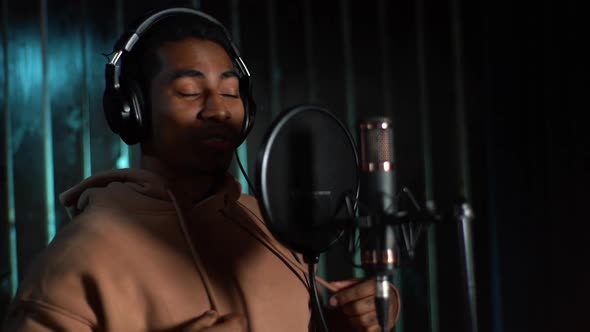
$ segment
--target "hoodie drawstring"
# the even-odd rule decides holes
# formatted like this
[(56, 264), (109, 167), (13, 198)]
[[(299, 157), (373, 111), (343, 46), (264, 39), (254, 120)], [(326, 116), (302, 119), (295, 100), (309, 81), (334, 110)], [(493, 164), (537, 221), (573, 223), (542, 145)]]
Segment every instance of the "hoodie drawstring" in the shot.
[(177, 213), (179, 223), (186, 242), (189, 248), (193, 261), (198, 272), (204, 284), (206, 292), (208, 296), (212, 311), (213, 310), (219, 310), (218, 302), (216, 300), (213, 294), (213, 289), (210, 281), (203, 264), (200, 259), (187, 229), (186, 222), (183, 214), (179, 206), (175, 197), (172, 192), (168, 189), (168, 194), (172, 201)]

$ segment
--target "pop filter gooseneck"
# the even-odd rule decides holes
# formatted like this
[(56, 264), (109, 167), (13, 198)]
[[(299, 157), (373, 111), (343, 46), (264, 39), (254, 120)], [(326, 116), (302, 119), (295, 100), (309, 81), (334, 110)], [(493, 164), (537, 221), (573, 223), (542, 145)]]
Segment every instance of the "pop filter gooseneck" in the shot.
[(347, 129), (336, 117), (323, 107), (314, 105), (300, 105), (287, 110), (280, 114), (266, 132), (257, 159), (256, 176), (256, 195), (267, 226), (279, 242), (291, 249), (302, 254), (309, 267), (310, 292), (315, 304), (315, 314), (327, 332), (321, 308), (314, 277), (315, 267), (320, 255), (338, 240), (354, 216), (350, 215), (347, 203), (357, 202), (359, 191), (359, 179), (358, 156), (355, 145)]

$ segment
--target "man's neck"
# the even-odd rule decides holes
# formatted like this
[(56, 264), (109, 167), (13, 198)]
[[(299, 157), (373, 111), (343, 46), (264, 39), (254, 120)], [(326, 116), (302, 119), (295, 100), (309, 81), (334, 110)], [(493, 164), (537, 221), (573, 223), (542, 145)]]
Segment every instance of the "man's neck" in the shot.
[(218, 175), (208, 174), (200, 174), (197, 172), (186, 170), (172, 169), (167, 165), (163, 163), (158, 159), (148, 155), (142, 155), (140, 167), (164, 178), (179, 204), (183, 209), (188, 210), (197, 203), (211, 195), (222, 179), (222, 174)]

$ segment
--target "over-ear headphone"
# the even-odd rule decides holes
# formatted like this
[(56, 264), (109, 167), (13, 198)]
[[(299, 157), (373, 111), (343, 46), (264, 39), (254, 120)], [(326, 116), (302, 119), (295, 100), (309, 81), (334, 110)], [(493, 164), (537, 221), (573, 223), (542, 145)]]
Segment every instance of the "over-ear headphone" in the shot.
[(251, 76), (239, 53), (238, 49), (233, 42), (227, 29), (218, 21), (209, 15), (191, 8), (169, 8), (150, 15), (139, 23), (136, 28), (130, 30), (120, 38), (114, 48), (113, 56), (106, 65), (105, 72), (106, 87), (103, 96), (103, 108), (107, 122), (111, 130), (120, 136), (123, 141), (129, 145), (137, 144), (144, 136), (147, 130), (145, 103), (142, 91), (138, 82), (128, 77), (123, 78), (121, 64), (124, 59), (144, 33), (157, 22), (167, 17), (183, 15), (193, 16), (220, 29), (230, 46), (228, 52), (239, 72), (239, 83), (240, 95), (244, 106), (245, 112), (239, 144), (244, 140), (253, 127), (256, 109), (252, 94), (252, 87)]

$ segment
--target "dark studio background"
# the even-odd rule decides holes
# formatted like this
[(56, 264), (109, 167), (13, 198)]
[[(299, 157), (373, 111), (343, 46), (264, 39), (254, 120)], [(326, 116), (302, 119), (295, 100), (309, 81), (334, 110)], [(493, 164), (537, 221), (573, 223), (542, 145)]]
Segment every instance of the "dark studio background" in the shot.
[[(127, 151), (107, 128), (101, 109), (104, 57), (128, 22), (148, 9), (169, 5), (196, 6), (229, 26), (253, 75), (259, 112), (247, 146), (249, 174), (254, 177), (256, 154), (266, 127), (281, 110), (306, 101), (326, 105), (356, 134), (355, 121), (373, 115), (389, 115), (394, 119), (398, 181), (411, 188), (421, 203), (432, 198), (441, 212), (449, 215), (453, 201), (465, 196), (476, 211), (473, 233), (480, 331), (585, 331), (590, 320), (585, 311), (589, 289), (584, 227), (588, 192), (588, 135), (580, 114), (587, 112), (585, 61), (581, 48), (587, 40), (579, 7), (571, 1), (411, 0), (320, 1), (304, 0), (99, 1), (89, 0), (22, 1), (2, 0), (1, 16), (0, 71), (0, 196), (0, 316), (4, 314), (17, 273), (20, 278), (33, 258), (67, 217), (55, 196), (83, 178), (100, 171), (126, 165), (127, 155), (132, 166), (137, 164), (137, 147)], [(398, 273), (403, 312), (397, 331), (466, 331), (457, 226), (448, 218), (421, 240), (416, 259)], [(333, 280), (355, 275), (336, 247), (328, 253), (324, 276)]]

